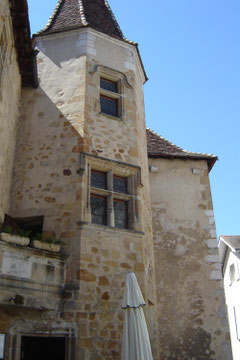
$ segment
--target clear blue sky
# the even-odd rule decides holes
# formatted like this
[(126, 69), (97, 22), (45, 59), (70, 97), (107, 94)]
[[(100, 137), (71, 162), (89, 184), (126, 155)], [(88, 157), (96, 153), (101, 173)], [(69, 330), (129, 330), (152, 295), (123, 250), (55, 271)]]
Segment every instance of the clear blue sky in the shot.
[[(218, 234), (235, 235), (240, 234), (239, 222), (240, 218), (240, 154), (239, 143), (240, 121), (240, 48), (239, 44), (240, 34), (240, 0), (148, 0), (109, 0), (110, 5), (125, 36), (130, 39), (138, 42), (143, 61), (149, 80), (145, 85), (145, 95), (146, 117), (147, 126), (179, 146), (189, 151), (211, 153), (218, 155), (219, 159), (210, 174), (215, 216)], [(32, 33), (36, 32), (44, 27), (58, 0), (28, 0)]]

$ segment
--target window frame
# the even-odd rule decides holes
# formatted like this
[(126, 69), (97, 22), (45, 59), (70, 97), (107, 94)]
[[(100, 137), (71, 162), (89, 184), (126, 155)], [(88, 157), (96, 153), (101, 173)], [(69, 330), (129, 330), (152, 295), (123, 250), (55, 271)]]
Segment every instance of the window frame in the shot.
[[(106, 172), (97, 170), (95, 168), (91, 168), (90, 175), (90, 203), (91, 201), (91, 197), (94, 196), (99, 197), (106, 198), (106, 221), (105, 225), (108, 226), (115, 227), (114, 205), (114, 201), (125, 202), (126, 204), (126, 220), (127, 226), (123, 228), (127, 229), (129, 224), (128, 217), (129, 219), (128, 203), (131, 199), (131, 195), (127, 193), (118, 192), (114, 191), (113, 186), (113, 180), (114, 176), (120, 176), (115, 174), (112, 170)], [(92, 186), (91, 181), (92, 172), (96, 172), (100, 173), (105, 174), (106, 182), (106, 189), (103, 188)], [(91, 210), (91, 223), (98, 224), (93, 222), (92, 221), (92, 208)], [(127, 183), (128, 177), (121, 176), (121, 178), (126, 178)], [(91, 203), (90, 206), (91, 209)]]
[[(113, 76), (104, 74), (100, 74), (99, 81), (99, 87), (100, 91), (99, 92), (100, 112), (102, 115), (120, 119), (122, 116), (122, 110), (123, 106), (122, 99), (122, 88), (123, 88), (121, 79), (118, 77)], [(116, 102), (116, 115), (109, 114), (103, 111), (102, 112), (101, 101), (101, 97), (103, 97), (107, 98)], [(113, 91), (107, 90), (101, 87), (101, 79), (113, 82), (117, 85), (116, 86), (117, 92)]]
[[(139, 232), (142, 232), (142, 227), (140, 214), (141, 204), (139, 196), (139, 190), (138, 188), (142, 186), (141, 177), (141, 170), (140, 166), (126, 163), (97, 156), (87, 153), (81, 153), (79, 174), (82, 174), (83, 178), (83, 182), (86, 186), (86, 192), (83, 193), (83, 203), (87, 204), (81, 208), (82, 218), (83, 223), (92, 223), (91, 210), (91, 194), (103, 196), (107, 197), (107, 224), (105, 226), (117, 229), (114, 225), (113, 199), (119, 199), (127, 202), (127, 212), (128, 228), (123, 230), (131, 230)], [(97, 188), (91, 185), (91, 170), (98, 171), (106, 173), (107, 185), (107, 189)], [(126, 178), (127, 184), (127, 193), (122, 193), (113, 191), (113, 175)], [(96, 226), (103, 226), (101, 225), (93, 224)]]

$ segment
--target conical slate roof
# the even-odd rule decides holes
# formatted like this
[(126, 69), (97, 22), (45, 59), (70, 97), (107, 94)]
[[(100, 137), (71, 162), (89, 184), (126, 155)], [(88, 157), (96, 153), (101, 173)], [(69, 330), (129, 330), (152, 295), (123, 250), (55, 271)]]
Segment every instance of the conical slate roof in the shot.
[(105, 0), (60, 0), (57, 5), (46, 27), (36, 35), (50, 34), (73, 30), (78, 29), (89, 26), (94, 29), (121, 40), (126, 40), (123, 35), (121, 30), (115, 18), (107, 1)]
[(187, 159), (202, 160), (206, 160), (208, 164), (209, 172), (213, 166), (218, 158), (214, 155), (210, 154), (198, 153), (190, 152), (182, 149), (156, 133), (150, 129), (146, 129), (147, 141), (147, 148), (149, 157), (162, 158), (172, 158)]

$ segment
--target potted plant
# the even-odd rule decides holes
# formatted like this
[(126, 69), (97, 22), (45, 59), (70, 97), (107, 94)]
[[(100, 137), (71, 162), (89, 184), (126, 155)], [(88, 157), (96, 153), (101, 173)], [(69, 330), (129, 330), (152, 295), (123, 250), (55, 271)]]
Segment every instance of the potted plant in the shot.
[(39, 234), (38, 234), (33, 238), (32, 243), (33, 247), (36, 248), (49, 251), (57, 252), (61, 251), (60, 250), (61, 245), (64, 245), (64, 241), (63, 243), (60, 239), (56, 239), (55, 235), (52, 233), (47, 232)]
[(19, 229), (13, 229), (11, 226), (7, 225), (6, 225), (1, 227), (0, 232), (1, 240), (6, 241), (4, 242), (12, 243), (24, 246), (28, 246), (30, 242), (30, 237), (31, 231)]

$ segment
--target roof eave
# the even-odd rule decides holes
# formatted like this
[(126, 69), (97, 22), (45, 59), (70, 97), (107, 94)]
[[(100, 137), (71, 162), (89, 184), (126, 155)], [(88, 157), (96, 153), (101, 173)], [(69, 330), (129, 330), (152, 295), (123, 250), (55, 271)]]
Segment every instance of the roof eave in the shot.
[(173, 159), (192, 160), (203, 160), (207, 161), (209, 173), (213, 167), (215, 163), (218, 159), (218, 157), (211, 157), (213, 158), (206, 157), (202, 157), (191, 155), (172, 154), (167, 154), (159, 153), (153, 154), (155, 153), (148, 153), (148, 157), (151, 158), (164, 158)]
[(31, 38), (30, 31), (30, 27), (28, 13), (28, 6), (26, 0), (10, 0), (10, 5), (14, 36), (15, 46), (17, 54), (17, 58), (20, 72), (22, 80), (22, 87), (32, 87), (36, 88), (38, 86), (37, 75), (37, 71), (35, 57), (36, 54), (33, 48)]
[(35, 38), (45, 36), (52, 35), (69, 32), (75, 30), (80, 30), (82, 29), (89, 28), (93, 30), (103, 34), (117, 40), (124, 42), (133, 46), (136, 48), (137, 53), (140, 63), (143, 73), (145, 81), (144, 80), (144, 85), (149, 79), (147, 76), (143, 63), (140, 53), (139, 49), (138, 44), (125, 38), (125, 37), (122, 39), (105, 33), (96, 29), (89, 24), (87, 24), (81, 27), (78, 27), (67, 30), (51, 32), (47, 32), (47, 30), (44, 30), (39, 32), (35, 34), (33, 34), (32, 38), (35, 39)]

